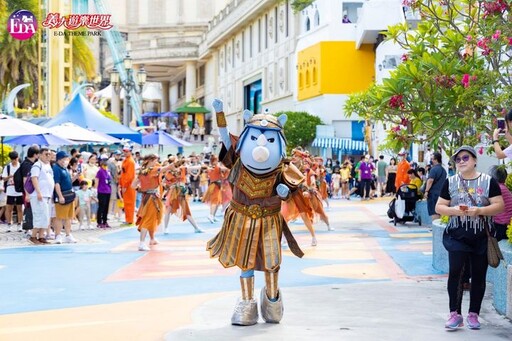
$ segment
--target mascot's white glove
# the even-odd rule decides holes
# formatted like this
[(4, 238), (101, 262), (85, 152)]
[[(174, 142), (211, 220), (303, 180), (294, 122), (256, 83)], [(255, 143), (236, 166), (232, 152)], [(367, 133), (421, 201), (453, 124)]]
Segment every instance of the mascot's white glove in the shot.
[(219, 99), (215, 99), (212, 103), (212, 105), (215, 111), (218, 112), (223, 112), (223, 102)]
[(284, 184), (279, 184), (276, 189), (277, 191), (277, 193), (281, 199), (286, 199), (288, 196), (290, 191), (288, 187)]

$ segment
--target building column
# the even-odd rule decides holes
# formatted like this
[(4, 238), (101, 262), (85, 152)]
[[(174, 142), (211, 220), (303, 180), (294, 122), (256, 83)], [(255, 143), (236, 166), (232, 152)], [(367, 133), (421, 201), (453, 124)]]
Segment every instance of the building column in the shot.
[(195, 96), (196, 84), (196, 62), (190, 61), (186, 63), (186, 100), (187, 102), (193, 100), (191, 99)]
[(169, 96), (170, 90), (170, 81), (163, 81), (162, 83), (161, 81), (162, 87), (162, 96), (161, 111), (164, 112), (168, 112), (170, 107), (170, 100)]

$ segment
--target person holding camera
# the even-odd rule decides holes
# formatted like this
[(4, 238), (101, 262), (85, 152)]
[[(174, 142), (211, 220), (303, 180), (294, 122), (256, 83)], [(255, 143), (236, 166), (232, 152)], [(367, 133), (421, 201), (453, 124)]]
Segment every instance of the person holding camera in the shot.
[[(493, 139), (492, 144), (494, 148), (496, 155), (497, 159), (502, 159), (507, 158), (512, 159), (512, 136), (509, 128), (512, 121), (512, 109), (505, 116), (505, 120), (498, 120), (498, 128), (493, 131)], [(499, 142), (499, 138), (500, 134), (503, 135), (510, 145), (503, 150)]]

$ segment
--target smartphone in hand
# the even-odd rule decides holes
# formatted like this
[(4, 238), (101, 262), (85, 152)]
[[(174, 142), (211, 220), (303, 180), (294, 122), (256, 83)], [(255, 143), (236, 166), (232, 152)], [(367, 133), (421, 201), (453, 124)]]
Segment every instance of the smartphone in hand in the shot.
[(500, 135), (504, 135), (505, 133), (505, 119), (503, 118), (498, 118), (497, 121), (497, 128), (498, 128), (500, 132), (499, 133)]

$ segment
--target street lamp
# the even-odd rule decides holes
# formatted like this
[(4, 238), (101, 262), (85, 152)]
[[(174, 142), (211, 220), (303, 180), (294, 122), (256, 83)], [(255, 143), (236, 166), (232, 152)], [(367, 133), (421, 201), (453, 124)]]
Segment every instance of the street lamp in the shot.
[(137, 94), (141, 94), (143, 87), (146, 82), (147, 76), (143, 64), (137, 73), (137, 78), (138, 79), (134, 80), (133, 71), (133, 62), (128, 52), (123, 61), (124, 68), (126, 71), (126, 80), (120, 80), (120, 75), (118, 70), (114, 67), (110, 74), (110, 80), (116, 94), (120, 94), (121, 89), (125, 89), (125, 95), (123, 113), (123, 125), (129, 126), (131, 119), (130, 111), (131, 107), (130, 103), (131, 93), (133, 91)]

